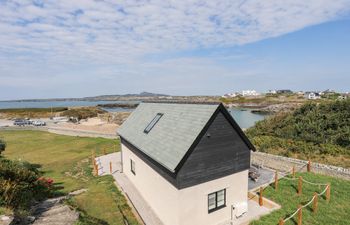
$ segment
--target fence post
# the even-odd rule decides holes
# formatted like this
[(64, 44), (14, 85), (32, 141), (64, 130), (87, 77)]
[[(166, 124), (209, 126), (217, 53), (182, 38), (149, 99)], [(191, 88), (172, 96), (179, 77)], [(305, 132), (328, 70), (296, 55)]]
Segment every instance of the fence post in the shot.
[(328, 203), (330, 199), (330, 190), (331, 192), (330, 187), (331, 189), (330, 183), (328, 183), (326, 193), (326, 199)]
[(301, 195), (302, 193), (302, 176), (299, 176), (298, 185), (298, 195)]
[(279, 224), (277, 225), (284, 225), (284, 220), (281, 218), (280, 217)]
[(263, 189), (264, 188), (260, 187), (259, 196), (259, 205), (262, 206), (263, 206)]
[(94, 160), (94, 172), (96, 177), (98, 174), (98, 166), (96, 162), (96, 160)]
[(111, 161), (109, 165), (110, 167), (110, 174), (112, 174), (112, 163)]
[(313, 212), (316, 213), (317, 212), (318, 202), (318, 195), (315, 191), (314, 195), (313, 206)]
[(95, 158), (92, 152), (91, 160), (93, 168), (95, 168)]
[(298, 220), (297, 225), (302, 225), (302, 207), (303, 206), (299, 205), (298, 210)]
[(311, 172), (311, 161), (309, 159), (307, 166), (307, 172)]
[(295, 177), (295, 166), (293, 166), (292, 171), (292, 175), (294, 179)]
[(274, 185), (276, 191), (278, 188), (278, 172), (276, 169), (275, 174), (275, 180)]

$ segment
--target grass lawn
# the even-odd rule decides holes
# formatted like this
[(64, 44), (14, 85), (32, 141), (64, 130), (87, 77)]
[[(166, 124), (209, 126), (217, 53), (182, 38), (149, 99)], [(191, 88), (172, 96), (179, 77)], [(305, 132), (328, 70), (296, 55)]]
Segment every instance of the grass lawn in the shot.
[(135, 225), (138, 224), (126, 202), (125, 198), (115, 186), (112, 176), (96, 177), (92, 177), (91, 155), (92, 151), (96, 151), (96, 155), (101, 155), (105, 148), (107, 153), (115, 152), (120, 150), (119, 141), (101, 138), (95, 138), (75, 137), (59, 135), (40, 131), (0, 131), (0, 137), (6, 141), (7, 147), (3, 153), (6, 158), (13, 159), (24, 160), (36, 164), (40, 164), (45, 173), (44, 176), (54, 179), (56, 185), (62, 187), (61, 192), (65, 193), (84, 188), (88, 189), (88, 191), (69, 200), (69, 203), (81, 211), (82, 216), (78, 224), (107, 224), (124, 225), (121, 212), (118, 209), (118, 205), (131, 224)]
[[(306, 180), (317, 183), (331, 183), (331, 198), (329, 204), (325, 199), (325, 195), (319, 199), (318, 206), (318, 211), (315, 215), (311, 210), (312, 205), (303, 209), (303, 225), (341, 225), (350, 224), (350, 181), (335, 178), (311, 173), (303, 173), (298, 175), (301, 175)], [(300, 197), (296, 193), (298, 181), (290, 181), (283, 179), (279, 183), (278, 191), (275, 191), (273, 187), (268, 187), (264, 192), (264, 196), (274, 201), (282, 206), (282, 208), (251, 223), (251, 225), (277, 225), (280, 218), (285, 218), (292, 214), (297, 208), (298, 204), (306, 204), (313, 196), (314, 191), (319, 193), (324, 190), (324, 186), (320, 187), (304, 183), (303, 184), (303, 191)], [(297, 214), (293, 220), (286, 221), (285, 225), (289, 225), (296, 224)]]

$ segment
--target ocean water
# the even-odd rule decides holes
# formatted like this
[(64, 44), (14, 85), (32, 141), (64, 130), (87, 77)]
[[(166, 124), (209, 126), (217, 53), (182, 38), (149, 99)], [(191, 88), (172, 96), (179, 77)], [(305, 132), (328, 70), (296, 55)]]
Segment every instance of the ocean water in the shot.
[(256, 122), (263, 120), (267, 117), (267, 115), (252, 113), (250, 109), (244, 110), (236, 108), (232, 108), (228, 110), (232, 116), (241, 128), (246, 129), (255, 125)]
[[(13, 108), (39, 108), (62, 107), (85, 106), (95, 106), (99, 104), (125, 103), (136, 103), (138, 102), (115, 101), (50, 101), (16, 102), (6, 102), (2, 101), (4, 102), (0, 102), (0, 109)], [(267, 115), (256, 114), (251, 112), (251, 110), (245, 110), (236, 108), (232, 108), (228, 110), (241, 128), (245, 129), (253, 126), (256, 122), (264, 119)], [(131, 111), (134, 109), (122, 108), (103, 108), (107, 111), (112, 112), (126, 112)]]
[(18, 102), (4, 101), (0, 101), (0, 109), (15, 108), (42, 108), (59, 107), (63, 107), (84, 106), (95, 106), (99, 104), (104, 104), (123, 103), (136, 103), (131, 101), (130, 102), (122, 101), (28, 101)]

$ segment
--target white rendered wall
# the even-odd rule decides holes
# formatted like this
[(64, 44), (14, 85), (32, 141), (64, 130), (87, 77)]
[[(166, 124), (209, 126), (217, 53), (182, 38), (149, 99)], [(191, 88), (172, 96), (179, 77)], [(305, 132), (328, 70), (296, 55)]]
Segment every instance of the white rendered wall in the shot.
[[(211, 181), (180, 190), (177, 189), (144, 162), (124, 145), (122, 143), (123, 172), (136, 187), (147, 202), (165, 225), (215, 225), (231, 219), (231, 207), (233, 205), (247, 201), (248, 179), (248, 170), (243, 171), (235, 174)], [(226, 188), (226, 207), (208, 214), (208, 194), (218, 191)], [(130, 158), (135, 162), (136, 175), (133, 174), (130, 169)]]

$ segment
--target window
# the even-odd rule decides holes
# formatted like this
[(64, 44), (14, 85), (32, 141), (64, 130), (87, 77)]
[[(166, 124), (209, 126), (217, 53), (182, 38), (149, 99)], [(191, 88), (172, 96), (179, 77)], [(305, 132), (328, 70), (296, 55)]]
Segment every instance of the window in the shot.
[(147, 126), (144, 130), (144, 134), (145, 132), (146, 134), (150, 132), (151, 130), (163, 115), (162, 113), (158, 113)]
[(136, 175), (135, 166), (135, 162), (131, 159), (130, 158), (131, 172), (135, 175)]
[(225, 207), (226, 205), (226, 189), (225, 189), (209, 194), (208, 197), (208, 212), (210, 213), (217, 210)]

